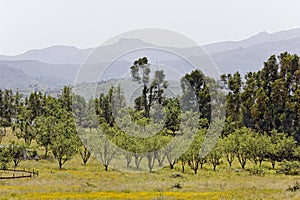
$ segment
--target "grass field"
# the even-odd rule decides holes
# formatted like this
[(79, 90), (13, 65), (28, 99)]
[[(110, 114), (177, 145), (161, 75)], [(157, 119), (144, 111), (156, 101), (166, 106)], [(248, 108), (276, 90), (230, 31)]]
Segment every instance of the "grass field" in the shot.
[[(240, 169), (238, 163), (234, 163), (233, 167), (229, 169), (226, 161), (217, 167), (217, 171), (213, 171), (210, 164), (205, 164), (204, 169), (200, 169), (195, 176), (191, 170), (187, 169), (183, 176), (174, 178), (173, 174), (181, 174), (180, 166), (178, 164), (173, 171), (166, 167), (161, 170), (150, 173), (128, 173), (117, 171), (110, 168), (106, 173), (101, 163), (91, 157), (86, 166), (82, 165), (80, 157), (76, 156), (64, 165), (64, 169), (59, 170), (55, 159), (34, 161), (25, 161), (21, 162), (19, 168), (35, 169), (39, 171), (39, 176), (33, 178), (9, 180), (0, 180), (0, 199), (300, 199), (300, 192), (286, 192), (287, 186), (295, 184), (298, 179), (300, 182), (300, 176), (275, 175), (275, 170), (268, 170), (270, 163), (266, 162), (263, 165), (266, 170), (265, 176), (250, 176), (248, 170), (244, 171)], [(4, 138), (4, 143), (13, 138), (12, 135), (8, 138)], [(250, 161), (245, 168), (252, 168)], [(181, 189), (172, 186), (181, 185)]]

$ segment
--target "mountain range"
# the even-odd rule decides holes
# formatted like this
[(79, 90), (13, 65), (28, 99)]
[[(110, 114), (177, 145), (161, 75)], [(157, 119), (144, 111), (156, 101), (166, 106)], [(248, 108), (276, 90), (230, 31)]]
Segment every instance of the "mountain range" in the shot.
[[(201, 59), (201, 52), (205, 50), (216, 65), (221, 73), (232, 73), (239, 70), (243, 75), (248, 71), (256, 71), (260, 69), (265, 61), (273, 54), (279, 55), (281, 53), (287, 51), (294, 54), (300, 54), (300, 28), (272, 33), (262, 32), (241, 41), (227, 41), (210, 44), (199, 47), (175, 48), (177, 47), (163, 47), (147, 43), (138, 39), (131, 39), (123, 38), (114, 44), (97, 48), (97, 51), (102, 51), (102, 58), (95, 63), (90, 63), (89, 70), (97, 70), (97, 68), (104, 68), (111, 59), (112, 55), (120, 53), (129, 46), (133, 48), (150, 47), (165, 49), (172, 51), (178, 52), (181, 56), (192, 59)], [(81, 64), (95, 48), (80, 49), (70, 46), (52, 46), (47, 48), (31, 50), (19, 55), (12, 56), (0, 55), (0, 88), (22, 88), (33, 87), (54, 88), (64, 85), (73, 84)], [(117, 73), (126, 73), (131, 65), (132, 60), (121, 59), (114, 62), (114, 65), (120, 70), (111, 71), (108, 78), (115, 78)], [(185, 65), (182, 61), (174, 59), (170, 57), (163, 57), (158, 54), (153, 54), (152, 57), (158, 59), (161, 64), (168, 65), (175, 65), (179, 67)], [(89, 81), (89, 76), (83, 76), (83, 81)]]

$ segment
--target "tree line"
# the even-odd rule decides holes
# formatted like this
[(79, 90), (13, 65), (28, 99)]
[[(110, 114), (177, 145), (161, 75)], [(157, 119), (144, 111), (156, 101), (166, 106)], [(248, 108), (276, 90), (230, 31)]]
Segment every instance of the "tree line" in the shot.
[[(106, 170), (114, 159), (124, 158), (126, 167), (139, 169), (142, 161), (146, 161), (148, 169), (152, 171), (155, 165), (161, 166), (167, 162), (172, 170), (175, 164), (179, 164), (183, 172), (188, 165), (195, 173), (206, 164), (210, 163), (215, 171), (222, 158), (231, 166), (235, 158), (243, 169), (249, 161), (261, 167), (262, 162), (271, 162), (274, 169), (276, 162), (289, 162), (296, 165), (300, 158), (300, 133), (299, 126), (300, 108), (299, 104), (300, 96), (300, 76), (299, 57), (285, 52), (277, 57), (273, 55), (264, 64), (263, 68), (256, 72), (248, 72), (243, 79), (239, 72), (232, 74), (222, 74), (220, 81), (207, 77), (199, 70), (195, 70), (182, 77), (181, 82), (182, 95), (170, 98), (164, 94), (169, 85), (163, 70), (151, 71), (151, 65), (146, 57), (136, 60), (130, 68), (133, 81), (139, 83), (142, 87), (142, 92), (134, 101), (134, 106), (130, 107), (126, 103), (124, 93), (121, 86), (112, 86), (107, 93), (101, 93), (97, 98), (88, 100), (78, 95), (73, 94), (70, 87), (65, 87), (59, 97), (54, 97), (37, 92), (32, 93), (29, 97), (24, 98), (17, 92), (10, 90), (0, 90), (0, 142), (9, 127), (19, 139), (23, 139), (24, 144), (18, 144), (14, 142), (0, 148), (0, 162), (4, 168), (13, 160), (16, 167), (22, 159), (21, 153), (14, 153), (15, 149), (29, 148), (33, 140), (44, 149), (44, 158), (48, 157), (50, 151), (56, 159), (60, 168), (78, 152), (81, 156), (83, 163), (87, 164), (92, 152), (96, 158), (101, 160)], [(223, 127), (218, 141), (209, 152), (203, 153), (203, 144), (209, 132), (209, 126), (213, 121)], [(182, 155), (173, 150), (177, 147), (185, 148), (182, 144), (191, 132), (193, 139)], [(215, 112), (226, 111), (225, 119), (214, 119)], [(169, 145), (177, 137), (181, 137), (180, 142)], [(147, 138), (141, 137), (144, 133), (152, 136)], [(195, 119), (193, 126), (188, 119)], [(226, 103), (221, 103), (224, 96)], [(115, 144), (119, 149), (110, 144)]]

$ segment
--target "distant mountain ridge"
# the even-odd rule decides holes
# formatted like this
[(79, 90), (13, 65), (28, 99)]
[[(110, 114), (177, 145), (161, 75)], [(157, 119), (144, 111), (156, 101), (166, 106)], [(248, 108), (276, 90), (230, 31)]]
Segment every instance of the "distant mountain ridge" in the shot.
[(243, 40), (239, 41), (230, 41), (220, 42), (206, 45), (202, 46), (210, 53), (213, 53), (225, 51), (240, 48), (245, 48), (265, 43), (270, 43), (284, 40), (288, 40), (300, 37), (300, 28), (295, 29), (287, 30), (286, 30), (273, 33), (268, 33), (265, 31), (263, 31), (255, 35)]
[(300, 56), (300, 37), (292, 39), (260, 44), (252, 46), (245, 48), (239, 48), (217, 53), (212, 54), (212, 58), (222, 72), (226, 72), (230, 73), (234, 72), (238, 70), (243, 74), (249, 71), (256, 71), (262, 68), (264, 62), (272, 55), (278, 55), (283, 52), (288, 51), (289, 53), (296, 54)]
[(38, 49), (30, 50), (22, 54), (14, 56), (8, 56), (2, 55), (0, 56), (0, 60), (18, 61), (23, 60), (32, 60), (39, 61), (44, 63), (53, 64), (78, 64), (83, 62), (85, 57), (87, 57), (90, 52), (93, 48), (83, 49), (78, 49), (77, 47), (67, 46), (60, 46), (56, 45), (58, 46), (53, 46), (41, 49)]
[[(117, 43), (97, 48), (97, 50), (103, 52), (103, 58), (97, 63), (92, 63), (90, 69), (102, 68), (106, 67), (106, 63), (111, 60), (111, 56), (121, 52), (129, 46), (133, 49), (143, 47), (150, 47), (174, 50), (184, 57), (195, 59), (200, 59), (199, 53), (203, 47), (216, 64), (221, 73), (232, 73), (238, 70), (243, 74), (248, 71), (256, 71), (262, 67), (264, 61), (268, 59), (270, 55), (275, 54), (277, 55), (283, 52), (287, 51), (294, 54), (300, 54), (300, 28), (272, 33), (262, 32), (244, 40), (238, 41), (230, 41), (220, 42), (199, 47), (178, 48), (172, 47), (162, 47), (152, 44), (150, 44), (138, 39), (127, 39), (129, 38), (120, 39)], [(55, 87), (59, 85), (72, 84), (74, 81), (81, 64), (95, 48), (80, 49), (72, 46), (60, 46), (56, 45), (47, 48), (31, 50), (19, 55), (13, 56), (0, 55), (0, 73), (2, 78), (0, 82), (0, 87), (3, 88), (14, 87), (12, 88), (25, 87), (34, 84), (38, 86), (42, 85), (50, 87)], [(183, 63), (179, 60), (170, 60), (167, 58), (161, 58), (158, 54), (151, 57), (157, 56), (160, 63), (166, 64), (170, 64), (181, 67)], [(113, 64), (120, 68), (119, 72), (125, 73), (132, 61), (126, 60), (121, 60)], [(109, 76), (113, 78), (115, 75), (113, 70)], [(88, 74), (86, 78), (88, 81)]]
[[(14, 56), (10, 56), (0, 55), (0, 60), (34, 60), (50, 64), (81, 64), (88, 55), (94, 48), (80, 49), (73, 46), (69, 46), (58, 45), (40, 49), (36, 49), (30, 50), (22, 54)], [(265, 43), (270, 43), (278, 41), (288, 40), (296, 38), (300, 38), (300, 28), (296, 29), (288, 30), (272, 33), (268, 33), (264, 31), (244, 40), (238, 41), (231, 41), (219, 42), (201, 46), (207, 51), (207, 52), (211, 54), (240, 48), (246, 48), (257, 45)], [(101, 50), (107, 52), (116, 51), (124, 46), (128, 46), (137, 47), (144, 45), (158, 47), (158, 46), (144, 42), (138, 39), (129, 39), (123, 38), (117, 43), (107, 46), (103, 46)], [(189, 47), (182, 50), (183, 52), (187, 52), (196, 48), (194, 47)]]

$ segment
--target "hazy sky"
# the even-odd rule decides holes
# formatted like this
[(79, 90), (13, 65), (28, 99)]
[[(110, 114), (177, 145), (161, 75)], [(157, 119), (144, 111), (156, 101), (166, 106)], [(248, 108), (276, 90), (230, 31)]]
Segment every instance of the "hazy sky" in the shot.
[(271, 0), (229, 0), (109, 0), (105, 1), (97, 0), (0, 0), (0, 54), (5, 54), (10, 55), (22, 53), (30, 49), (47, 47), (53, 45), (72, 45), (81, 48), (96, 46), (113, 36), (121, 33), (127, 31), (140, 28), (163, 28), (173, 30), (183, 34), (189, 37), (201, 45), (214, 42), (226, 40), (240, 40), (262, 31), (272, 32), (300, 27), (300, 0), (294, 0), (277, 1)]

